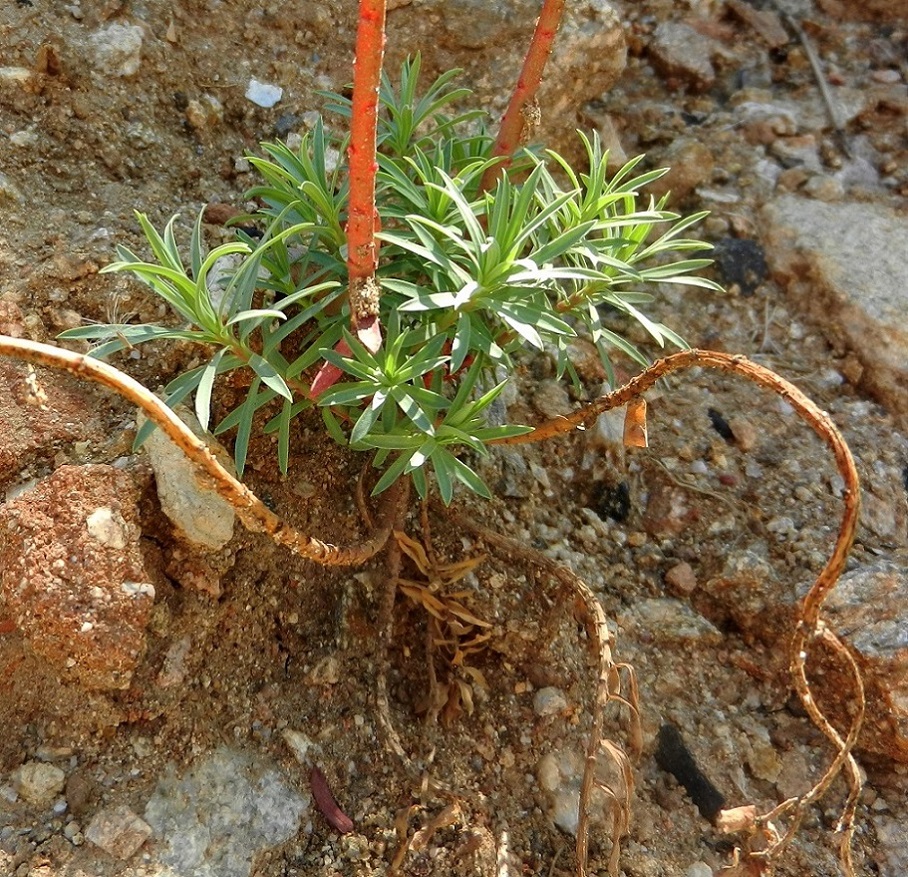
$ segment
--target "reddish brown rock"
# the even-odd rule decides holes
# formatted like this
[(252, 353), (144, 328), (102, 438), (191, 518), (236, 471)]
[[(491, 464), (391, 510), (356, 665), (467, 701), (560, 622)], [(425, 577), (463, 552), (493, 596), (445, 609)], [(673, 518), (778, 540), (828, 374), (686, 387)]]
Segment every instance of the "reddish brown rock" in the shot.
[(8, 613), (36, 653), (50, 661), (64, 679), (76, 680), (88, 689), (116, 689), (128, 687), (132, 672), (145, 650), (145, 629), (154, 600), (154, 590), (145, 571), (138, 545), (139, 529), (136, 519), (137, 490), (129, 473), (105, 465), (63, 466), (33, 489), (0, 507), (0, 590)]
[[(89, 394), (73, 379), (55, 373), (53, 380), (46, 380), (47, 372), (39, 371), (30, 380), (25, 366), (0, 357), (0, 411), (2, 415), (2, 428), (0, 432), (0, 486), (8, 483), (43, 450), (51, 457), (60, 444), (87, 439), (98, 426), (99, 421), (93, 412), (97, 409)], [(14, 315), (11, 310), (6, 312), (8, 316)]]
[(687, 596), (693, 592), (697, 586), (697, 579), (694, 571), (690, 564), (684, 562), (680, 562), (668, 570), (665, 575), (665, 582), (671, 592), (679, 596)]

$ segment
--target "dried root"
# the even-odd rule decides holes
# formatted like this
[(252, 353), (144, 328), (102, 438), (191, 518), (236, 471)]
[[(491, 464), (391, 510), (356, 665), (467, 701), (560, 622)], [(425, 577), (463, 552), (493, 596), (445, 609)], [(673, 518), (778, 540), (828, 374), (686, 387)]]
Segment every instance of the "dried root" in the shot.
[[(824, 794), (836, 777), (845, 769), (849, 793), (839, 825), (842, 836), (840, 859), (843, 871), (849, 877), (853, 875), (851, 847), (854, 814), (862, 782), (859, 768), (852, 754), (863, 720), (866, 706), (860, 672), (850, 652), (820, 619), (821, 608), (843, 571), (855, 535), (860, 503), (858, 475), (851, 452), (832, 420), (796, 387), (773, 372), (740, 356), (711, 351), (688, 350), (660, 360), (623, 386), (585, 406), (571, 415), (546, 421), (530, 433), (497, 441), (510, 444), (537, 441), (591, 425), (602, 412), (630, 403), (668, 374), (692, 366), (712, 368), (735, 374), (772, 391), (788, 402), (830, 448), (845, 484), (843, 519), (831, 556), (799, 607), (797, 624), (791, 647), (790, 669), (794, 686), (808, 715), (835, 748), (835, 756), (823, 776), (806, 794), (783, 802), (767, 814), (754, 817), (753, 831), (762, 836), (763, 849), (746, 851), (738, 873), (763, 873), (771, 868), (793, 837), (808, 807)], [(837, 731), (815, 703), (807, 678), (806, 665), (809, 647), (817, 642), (826, 645), (846, 664), (853, 681), (852, 701), (855, 711), (846, 736)], [(782, 834), (773, 823), (784, 815), (791, 819), (788, 829)]]
[[(596, 691), (581, 788), (576, 846), (577, 876), (584, 877), (587, 863), (590, 801), (594, 785), (598, 785), (613, 803), (612, 850), (609, 863), (609, 874), (617, 875), (620, 850), (620, 839), (627, 831), (634, 784), (630, 761), (620, 746), (604, 737), (605, 708), (610, 704), (620, 704), (627, 708), (630, 749), (635, 756), (642, 750), (642, 733), (639, 716), (636, 679), (632, 666), (614, 662), (612, 651), (614, 643), (603, 609), (592, 590), (570, 570), (517, 541), (493, 532), (465, 517), (458, 517), (457, 523), (477, 535), (486, 544), (543, 569), (548, 575), (575, 595), (598, 671)], [(596, 781), (596, 768), (599, 757), (613, 760), (619, 778), (613, 789)]]
[[(241, 522), (252, 532), (265, 532), (277, 543), (302, 556), (324, 565), (360, 565), (382, 549), (388, 540), (392, 529), (393, 509), (399, 501), (402, 489), (398, 484), (387, 491), (379, 513), (380, 522), (367, 540), (346, 546), (332, 545), (300, 532), (277, 516), (257, 497), (220, 464), (204, 442), (191, 431), (157, 396), (130, 377), (114, 367), (85, 355), (49, 345), (0, 335), (0, 355), (10, 356), (34, 364), (65, 371), (113, 390), (143, 411), (207, 478), (216, 492), (230, 503)], [(34, 382), (33, 373), (28, 380)]]

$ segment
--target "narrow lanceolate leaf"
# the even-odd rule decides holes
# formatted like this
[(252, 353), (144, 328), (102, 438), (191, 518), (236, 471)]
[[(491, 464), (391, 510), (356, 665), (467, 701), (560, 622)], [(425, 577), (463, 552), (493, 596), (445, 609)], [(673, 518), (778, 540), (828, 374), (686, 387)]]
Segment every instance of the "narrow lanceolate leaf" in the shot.
[(379, 390), (375, 392), (369, 405), (363, 412), (358, 419), (350, 435), (350, 445), (357, 445), (368, 433), (378, 418), (387, 398), (387, 391)]
[(270, 363), (258, 354), (252, 353), (249, 359), (249, 364), (259, 378), (269, 387), (279, 395), (288, 400), (292, 400), (292, 395), (285, 381)]
[(396, 386), (391, 388), (390, 393), (400, 409), (406, 416), (420, 431), (429, 435), (434, 435), (434, 428), (431, 420), (415, 399), (406, 391), (410, 388)]
[(257, 407), (256, 403), (259, 395), (258, 391), (260, 384), (259, 377), (252, 380), (246, 400), (239, 408), (240, 413), (234, 450), (234, 457), (237, 473), (242, 476), (245, 466), (252, 426)]
[(214, 356), (203, 371), (197, 387), (195, 399), (195, 412), (202, 429), (207, 432), (210, 420), (210, 407), (212, 391), (215, 379), (218, 373), (218, 368), (224, 356), (228, 352), (224, 349), (220, 349)]

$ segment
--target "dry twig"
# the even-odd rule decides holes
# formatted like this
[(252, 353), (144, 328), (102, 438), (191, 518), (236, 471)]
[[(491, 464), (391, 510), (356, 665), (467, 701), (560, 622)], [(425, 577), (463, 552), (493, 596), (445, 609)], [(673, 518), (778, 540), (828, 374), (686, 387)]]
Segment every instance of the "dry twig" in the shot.
[(141, 409), (207, 478), (216, 492), (231, 504), (240, 520), (249, 531), (266, 533), (277, 543), (304, 557), (324, 565), (360, 565), (382, 549), (390, 536), (393, 518), (389, 511), (398, 503), (402, 489), (399, 485), (390, 489), (378, 514), (381, 523), (368, 538), (356, 545), (336, 546), (303, 534), (277, 516), (247, 487), (240, 482), (220, 464), (203, 440), (198, 437), (157, 396), (130, 377), (113, 366), (85, 355), (49, 345), (0, 335), (0, 355), (10, 356), (29, 363), (65, 371), (113, 390)]
[[(780, 855), (792, 838), (807, 808), (826, 791), (843, 767), (847, 768), (849, 793), (840, 823), (842, 833), (841, 862), (846, 875), (852, 875), (851, 844), (855, 807), (861, 784), (860, 771), (852, 753), (862, 725), (866, 706), (859, 670), (847, 649), (819, 619), (821, 608), (843, 571), (856, 531), (860, 499), (858, 474), (850, 450), (830, 417), (796, 387), (775, 373), (741, 356), (712, 351), (689, 350), (661, 359), (623, 386), (583, 407), (573, 414), (544, 422), (531, 433), (497, 441), (501, 444), (537, 441), (590, 425), (603, 412), (626, 404), (650, 388), (661, 378), (673, 372), (695, 366), (717, 369), (738, 375), (775, 393), (790, 404), (832, 451), (845, 485), (843, 521), (829, 559), (800, 605), (797, 624), (791, 647), (790, 670), (795, 688), (808, 715), (832, 744), (836, 754), (824, 775), (806, 795), (788, 800), (755, 821), (766, 831), (770, 841), (767, 849), (749, 854), (770, 863)], [(818, 640), (829, 646), (847, 666), (854, 681), (855, 714), (844, 738), (832, 725), (813, 700), (806, 674), (808, 646)], [(780, 837), (771, 824), (772, 820), (792, 813), (792, 826)]]

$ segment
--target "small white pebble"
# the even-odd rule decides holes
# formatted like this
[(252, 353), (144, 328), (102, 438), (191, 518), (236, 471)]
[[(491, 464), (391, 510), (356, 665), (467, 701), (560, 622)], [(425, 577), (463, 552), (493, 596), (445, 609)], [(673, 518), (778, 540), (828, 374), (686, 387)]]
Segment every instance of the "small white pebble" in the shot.
[(274, 106), (281, 100), (284, 90), (280, 87), (272, 84), (260, 82), (258, 79), (251, 78), (245, 92), (245, 97), (252, 102), (261, 107), (266, 108), (270, 108)]

